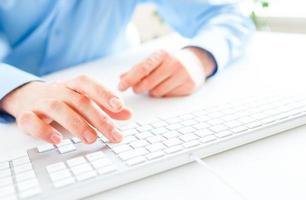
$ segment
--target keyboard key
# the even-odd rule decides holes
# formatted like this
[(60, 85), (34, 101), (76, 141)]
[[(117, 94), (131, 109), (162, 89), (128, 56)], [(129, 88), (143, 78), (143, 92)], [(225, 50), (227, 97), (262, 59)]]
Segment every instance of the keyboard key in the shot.
[(217, 139), (216, 136), (212, 135), (208, 135), (210, 136), (206, 136), (200, 139), (200, 142), (204, 143), (208, 143)]
[(181, 124), (185, 126), (189, 126), (194, 125), (198, 123), (196, 120), (190, 119), (191, 120), (182, 121)]
[(57, 163), (51, 164), (46, 167), (46, 168), (49, 174), (50, 173), (57, 171), (62, 170), (67, 168), (65, 164), (63, 162), (59, 162)]
[(237, 120), (231, 120), (233, 121), (229, 121), (224, 123), (225, 125), (226, 126), (230, 128), (234, 128), (239, 126), (243, 124), (239, 121)]
[(151, 152), (153, 152), (164, 149), (165, 148), (167, 147), (162, 143), (154, 143), (156, 144), (147, 145), (146, 148), (147, 149)]
[(164, 151), (169, 154), (171, 153), (175, 153), (180, 151), (184, 149), (183, 148), (181, 145), (175, 145), (177, 146), (173, 146), (166, 149)]
[(181, 128), (184, 126), (182, 124), (176, 123), (177, 124), (173, 124), (166, 126), (167, 129), (172, 130), (176, 130)]
[(159, 128), (167, 125), (167, 123), (163, 121), (158, 121), (151, 123), (152, 126), (156, 128)]
[(61, 154), (71, 152), (76, 150), (75, 146), (71, 144), (68, 145), (60, 146), (58, 149)]
[(23, 182), (18, 182), (17, 185), (19, 191), (23, 191), (29, 189), (29, 188), (38, 187), (39, 185), (39, 184), (37, 180), (38, 179), (30, 179), (32, 180), (21, 181)]
[(133, 129), (139, 127), (139, 125), (137, 123), (133, 122), (132, 122), (128, 124), (120, 125), (119, 128), (120, 130), (125, 131), (129, 129)]
[(8, 185), (10, 186), (1, 187), (0, 190), (0, 197), (10, 195), (15, 194), (15, 191), (14, 186)]
[(218, 132), (229, 129), (224, 125), (216, 125), (209, 128), (209, 129), (215, 132)]
[(195, 117), (191, 114), (187, 113), (188, 114), (184, 114), (179, 116), (181, 119), (186, 120), (192, 119)]
[(94, 169), (88, 164), (81, 164), (83, 165), (79, 165), (71, 167), (71, 171), (76, 175), (86, 172), (91, 171)]
[(12, 177), (8, 176), (9, 177), (1, 178), (0, 181), (0, 188), (4, 186), (13, 185), (13, 182)]
[(192, 134), (186, 134), (179, 137), (182, 141), (186, 142), (197, 139), (199, 137), (197, 136), (196, 135), (191, 133)]
[(197, 130), (192, 127), (186, 127), (178, 129), (179, 132), (183, 134), (186, 134), (194, 132), (195, 130)]
[(90, 171), (82, 174), (80, 174), (76, 175), (76, 179), (79, 181), (88, 180), (86, 179), (92, 178), (98, 175), (97, 174), (95, 171)]
[(182, 141), (176, 138), (171, 138), (173, 139), (166, 140), (163, 142), (167, 147), (171, 147), (182, 143)]
[(75, 180), (73, 178), (69, 177), (70, 178), (66, 178), (55, 182), (53, 182), (53, 185), (57, 188), (69, 185), (75, 182)]
[(76, 158), (69, 159), (66, 161), (68, 165), (68, 166), (72, 167), (78, 165), (87, 163), (87, 162), (84, 157), (80, 156), (78, 157), (74, 157)]
[(143, 132), (148, 131), (154, 128), (150, 125), (146, 124), (147, 125), (143, 125), (136, 128), (139, 132)]
[(167, 138), (162, 137), (164, 136), (157, 135), (157, 136), (148, 137), (147, 140), (149, 142), (153, 144), (154, 143), (160, 142), (166, 139)]
[(22, 164), (24, 165), (19, 165), (14, 167), (14, 170), (15, 174), (21, 173), (27, 171), (32, 170), (32, 165), (30, 164)]
[(124, 161), (132, 158), (135, 157), (147, 154), (150, 153), (147, 150), (143, 148), (139, 148), (139, 149), (132, 150), (125, 152), (119, 154), (119, 156), (123, 161), (124, 159)]
[(128, 145), (124, 144), (122, 145), (116, 146), (111, 149), (117, 154), (127, 151), (132, 150), (132, 147)]
[(37, 151), (40, 153), (46, 152), (54, 149), (55, 148), (54, 145), (50, 144), (43, 144), (45, 145), (41, 145), (37, 147)]
[(5, 170), (1, 170), (0, 173), (0, 178), (2, 178), (6, 177), (11, 176), (11, 170), (9, 169), (3, 169)]
[(247, 116), (246, 117), (240, 118), (238, 120), (243, 123), (245, 124), (255, 121), (255, 119)]
[(218, 137), (221, 138), (227, 137), (232, 135), (232, 132), (227, 130), (224, 131), (222, 131), (214, 134)]
[(196, 135), (200, 137), (204, 137), (208, 135), (212, 135), (213, 133), (211, 130), (207, 129), (201, 129), (203, 130), (199, 130), (195, 132)]
[(209, 124), (202, 122), (200, 123), (196, 123), (198, 124), (193, 125), (193, 128), (198, 129), (196, 130), (204, 129), (210, 126)]
[(63, 139), (61, 143), (54, 146), (58, 147), (58, 148), (63, 146), (72, 144), (71, 140), (69, 139)]
[(124, 137), (122, 143), (129, 143), (137, 140), (138, 139), (134, 136), (126, 136), (128, 137)]
[[(17, 198), (16, 194), (11, 194), (9, 195), (4, 197), (5, 196), (3, 196), (5, 199), (6, 200), (17, 200)], [(2, 197), (0, 193), (0, 199)]]
[(103, 152), (102, 151), (98, 151), (96, 152), (90, 153), (86, 155), (86, 158), (91, 161), (104, 158), (105, 156)]
[(126, 163), (130, 166), (131, 166), (143, 163), (146, 161), (146, 158), (142, 156), (138, 156), (140, 157), (136, 157), (126, 161)]
[(147, 131), (139, 133), (135, 136), (140, 139), (144, 139), (148, 137), (153, 136), (153, 134), (151, 132)]
[(117, 170), (115, 166), (111, 165), (112, 166), (108, 166), (98, 169), (98, 173), (102, 175), (107, 174), (113, 172), (115, 172)]
[(69, 170), (65, 169), (66, 170), (57, 171), (49, 174), (50, 177), (53, 182), (55, 182), (61, 179), (65, 179), (66, 178), (71, 177), (71, 174)]
[(122, 133), (127, 136), (130, 135), (134, 135), (138, 133), (140, 133), (135, 129), (130, 129), (126, 130)]
[(7, 161), (3, 162), (1, 162), (0, 165), (0, 170), (7, 169), (9, 168), (9, 162)]
[(36, 176), (34, 172), (35, 171), (30, 170), (32, 171), (27, 171), (22, 173), (16, 174), (15, 177), (17, 181), (17, 182), (21, 182), (21, 181), (29, 179), (33, 179), (37, 177)]
[(162, 128), (156, 128), (151, 130), (151, 132), (155, 134), (155, 135), (159, 135), (164, 133), (168, 131), (165, 127), (160, 127)]
[(223, 123), (223, 120), (219, 119), (214, 119), (207, 121), (207, 123), (213, 126), (215, 126)]
[(28, 156), (24, 156), (22, 157), (18, 157), (20, 158), (14, 159), (12, 160), (13, 166), (17, 166), (25, 164), (30, 164), (31, 162)]
[(206, 122), (211, 119), (207, 116), (205, 115), (201, 115), (203, 116), (196, 117), (195, 120), (199, 122)]
[(155, 151), (157, 152), (150, 153), (146, 155), (146, 158), (150, 160), (151, 160), (163, 157), (165, 154), (163, 151)]
[(97, 169), (105, 166), (111, 165), (112, 163), (109, 159), (105, 158), (101, 159), (100, 159), (92, 161), (91, 163), (94, 167), (95, 168)]
[(240, 133), (248, 130), (249, 129), (245, 126), (241, 126), (237, 127), (230, 130), (233, 131), (235, 133)]
[(164, 137), (168, 139), (174, 138), (180, 136), (181, 134), (177, 131), (169, 131), (171, 132), (167, 132), (163, 134)]
[(145, 146), (149, 144), (147, 141), (143, 140), (136, 140), (138, 141), (131, 142), (130, 145), (134, 148), (136, 149), (137, 148)]
[(35, 188), (31, 188), (27, 190), (20, 193), (20, 197), (21, 199), (26, 198), (28, 198), (38, 194), (41, 193), (41, 189), (38, 187), (33, 187)]
[(171, 124), (176, 124), (180, 122), (181, 120), (182, 122), (182, 119), (178, 117), (170, 117), (172, 118), (164, 119), (164, 120), (166, 123)]
[(186, 148), (190, 148), (200, 145), (200, 142), (196, 140), (192, 140), (194, 141), (190, 141), (183, 144), (184, 147)]
[(263, 125), (260, 121), (256, 121), (246, 124), (246, 127), (251, 128), (257, 128)]
[(81, 142), (81, 140), (77, 137), (73, 137), (72, 139), (73, 143), (75, 143), (76, 144)]

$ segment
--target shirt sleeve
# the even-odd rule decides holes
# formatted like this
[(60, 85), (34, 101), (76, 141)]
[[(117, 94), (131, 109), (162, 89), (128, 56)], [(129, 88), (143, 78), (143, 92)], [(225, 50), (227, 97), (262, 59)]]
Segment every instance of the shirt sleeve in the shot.
[[(0, 63), (0, 101), (8, 94), (15, 89), (23, 85), (32, 81), (41, 80), (40, 78), (33, 75), (20, 70), (12, 66), (2, 63)], [(13, 117), (7, 114), (3, 111), (2, 112), (0, 108), (0, 123), (9, 122), (13, 121)]]
[(237, 4), (233, 3), (220, 3), (220, 1), (198, 0), (155, 0), (159, 14), (168, 24), (183, 36), (191, 39), (189, 46), (194, 46), (207, 51), (212, 55), (216, 62), (218, 71), (223, 68), (241, 56), (248, 40), (255, 28), (253, 24), (249, 18), (242, 15), (238, 8)]

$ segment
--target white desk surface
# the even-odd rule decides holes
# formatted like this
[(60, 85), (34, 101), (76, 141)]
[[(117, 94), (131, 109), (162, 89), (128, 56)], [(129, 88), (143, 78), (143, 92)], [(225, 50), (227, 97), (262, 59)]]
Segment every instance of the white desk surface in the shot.
[[(181, 98), (159, 99), (150, 98), (144, 95), (134, 95), (131, 91), (121, 94), (127, 103), (135, 112), (134, 119), (150, 119), (157, 115), (161, 116), (165, 113), (189, 110), (195, 106), (206, 105), (213, 101), (219, 101), (229, 99), (236, 96), (242, 96), (266, 88), (272, 87), (281, 88), (285, 91), (293, 86), (302, 87), (306, 84), (306, 35), (298, 35), (263, 33), (256, 33), (244, 59), (231, 66), (207, 82), (206, 86), (192, 96)], [(276, 199), (280, 200), (291, 199), (299, 200), (306, 199), (306, 127), (301, 127), (253, 143), (203, 159), (250, 200)], [(135, 200), (172, 199), (178, 200), (193, 199), (237, 199), (226, 188), (196, 163), (192, 163), (181, 167), (93, 196), (89, 199)], [(178, 48), (185, 43), (177, 35), (171, 35), (110, 58), (99, 60), (50, 75), (45, 79), (52, 80), (63, 79), (76, 76), (80, 74), (87, 74), (95, 78), (111, 88), (116, 89), (118, 82), (119, 73), (127, 69), (154, 50), (160, 48), (173, 49)], [(23, 134), (13, 125), (0, 124), (0, 160), (12, 158), (15, 154), (25, 149), (34, 147), (43, 143)]]

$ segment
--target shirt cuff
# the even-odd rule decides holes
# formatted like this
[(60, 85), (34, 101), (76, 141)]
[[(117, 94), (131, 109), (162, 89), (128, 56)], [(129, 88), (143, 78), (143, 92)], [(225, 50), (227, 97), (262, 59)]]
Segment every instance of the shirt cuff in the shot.
[(205, 29), (207, 30), (200, 32), (202, 33), (197, 34), (197, 36), (192, 39), (188, 46), (192, 46), (200, 48), (211, 54), (216, 64), (216, 68), (211, 76), (215, 74), (216, 72), (221, 70), (229, 63), (230, 55), (230, 50), (227, 42), (224, 33), (217, 29)]
[[(0, 65), (0, 101), (8, 94), (15, 89), (23, 85), (32, 81), (37, 81), (41, 80), (40, 78), (33, 75), (20, 70), (12, 66), (2, 63)], [(13, 121), (13, 117), (0, 110), (0, 123), (3, 122), (8, 122)]]

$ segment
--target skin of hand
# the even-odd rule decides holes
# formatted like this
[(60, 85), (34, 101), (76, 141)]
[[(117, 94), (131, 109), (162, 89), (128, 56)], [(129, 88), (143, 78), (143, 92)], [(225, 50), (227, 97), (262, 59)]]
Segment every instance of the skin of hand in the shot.
[[(119, 90), (124, 91), (132, 87), (135, 93), (143, 93), (148, 92), (149, 95), (155, 97), (165, 97), (184, 96), (192, 94), (195, 91), (197, 83), (193, 76), (176, 56), (171, 54), (164, 50), (161, 50), (154, 53), (146, 59), (133, 67), (128, 71), (124, 73), (120, 76)], [(203, 76), (203, 81), (211, 74), (212, 74), (216, 65), (215, 61), (204, 50), (194, 47), (189, 47), (181, 50), (183, 54), (193, 54), (194, 58), (190, 59), (197, 59), (199, 64), (200, 71)]]
[(132, 113), (124, 104), (122, 100), (109, 90), (92, 79), (87, 76), (83, 75), (64, 82), (56, 82), (52, 83), (44, 82), (30, 82), (8, 94), (0, 103), (0, 108), (6, 112), (12, 115), (16, 118), (18, 126), (27, 133), (37, 138), (39, 138), (53, 144), (57, 144), (61, 142), (63, 136), (53, 127), (49, 124), (53, 121), (57, 122), (71, 133), (87, 144), (93, 143), (97, 137), (96, 129), (101, 132), (113, 143), (119, 143), (122, 139), (122, 135), (113, 123), (111, 118), (119, 120), (126, 120), (130, 118)]

